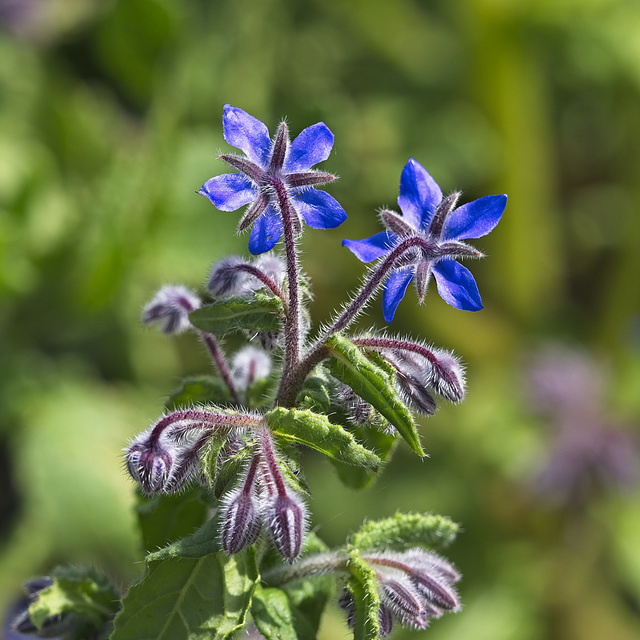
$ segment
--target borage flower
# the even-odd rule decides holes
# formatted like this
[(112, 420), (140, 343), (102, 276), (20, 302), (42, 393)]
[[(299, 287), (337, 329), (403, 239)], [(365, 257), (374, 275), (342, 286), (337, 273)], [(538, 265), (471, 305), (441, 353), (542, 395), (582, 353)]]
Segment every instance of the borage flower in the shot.
[[(435, 278), (439, 294), (449, 304), (459, 309), (477, 311), (483, 307), (475, 280), (470, 272), (452, 257), (464, 255), (462, 240), (486, 235), (497, 225), (506, 205), (506, 195), (486, 196), (455, 209), (460, 193), (454, 193), (444, 198), (440, 188), (428, 172), (415, 159), (410, 159), (402, 171), (398, 201), (402, 216), (391, 210), (381, 210), (380, 217), (387, 230), (363, 240), (344, 240), (343, 244), (363, 262), (369, 262), (386, 255), (408, 238), (422, 238), (424, 247), (409, 250), (393, 265), (383, 287), (383, 309), (385, 321), (390, 322), (409, 284), (414, 280), (419, 299), (423, 301), (432, 273)], [(468, 247), (467, 256), (481, 257), (480, 253)]]
[(335, 180), (335, 175), (310, 168), (328, 158), (333, 145), (334, 135), (324, 123), (318, 123), (305, 129), (290, 143), (287, 123), (281, 123), (272, 142), (268, 128), (260, 121), (240, 109), (225, 104), (223, 119), (223, 131), (226, 142), (244, 152), (245, 156), (230, 154), (221, 154), (220, 158), (240, 172), (220, 175), (206, 181), (198, 192), (206, 197), (221, 211), (232, 211), (249, 204), (239, 224), (239, 232), (252, 227), (249, 242), (249, 251), (254, 254), (261, 254), (273, 248), (282, 234), (284, 217), (290, 218), (297, 233), (302, 231), (302, 218), (311, 228), (328, 229), (337, 227), (347, 218), (344, 210), (332, 196), (312, 187)]

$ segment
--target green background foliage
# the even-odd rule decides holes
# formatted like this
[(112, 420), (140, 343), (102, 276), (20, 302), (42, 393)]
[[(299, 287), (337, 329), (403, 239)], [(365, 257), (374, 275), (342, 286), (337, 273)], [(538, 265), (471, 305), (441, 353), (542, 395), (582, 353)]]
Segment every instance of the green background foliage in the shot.
[[(418, 426), (429, 458), (421, 461), (402, 442), (380, 480), (361, 492), (342, 487), (331, 464), (313, 451), (303, 453), (315, 528), (327, 543), (339, 546), (367, 518), (386, 518), (397, 510), (444, 513), (463, 526), (448, 554), (462, 572), (463, 613), (437, 621), (423, 634), (435, 639), (507, 640), (636, 638), (640, 632), (640, 515), (637, 489), (594, 492), (578, 509), (546, 501), (532, 490), (531, 477), (548, 455), (551, 429), (527, 404), (523, 368), (528, 353), (548, 341), (586, 347), (611, 375), (605, 399), (611, 420), (635, 427), (640, 413), (639, 294), (640, 262), (640, 5), (634, 0), (343, 0), (24, 0), (27, 9), (19, 19), (0, 2), (0, 606), (9, 607), (23, 581), (62, 563), (100, 567), (122, 586), (142, 571), (133, 486), (122, 470), (121, 449), (156, 416), (181, 377), (210, 371), (206, 356), (190, 336), (170, 340), (139, 326), (139, 310), (162, 282), (180, 282), (200, 289), (212, 261), (231, 252), (246, 254), (246, 238), (234, 235), (238, 214), (218, 212), (195, 192), (207, 178), (226, 170), (215, 154), (226, 147), (221, 132), (222, 104), (233, 103), (274, 127), (285, 115), (293, 133), (321, 120), (337, 135), (333, 154), (324, 166), (342, 177), (330, 189), (350, 216), (341, 229), (306, 232), (302, 242), (304, 266), (314, 285), (313, 319), (324, 322), (360, 280), (364, 267), (339, 245), (342, 238), (363, 238), (379, 230), (375, 209), (395, 204), (401, 167), (412, 156), (430, 171), (445, 191), (464, 189), (464, 202), (489, 193), (509, 193), (507, 210), (496, 232), (476, 243), (490, 258), (472, 265), (486, 308), (476, 315), (451, 309), (431, 289), (424, 309), (409, 292), (390, 327), (456, 350), (467, 364), (469, 395), (462, 405), (445, 407)], [(341, 614), (333, 609), (322, 620), (320, 638), (330, 639), (345, 633)], [(361, 326), (383, 325), (379, 300), (372, 305)]]

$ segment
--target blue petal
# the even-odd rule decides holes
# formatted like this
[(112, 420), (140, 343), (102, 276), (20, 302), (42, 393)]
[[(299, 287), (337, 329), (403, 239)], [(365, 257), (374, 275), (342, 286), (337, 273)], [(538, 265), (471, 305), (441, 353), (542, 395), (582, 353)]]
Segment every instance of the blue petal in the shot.
[(222, 211), (233, 211), (247, 204), (256, 198), (256, 192), (251, 181), (243, 174), (235, 173), (237, 174), (223, 174), (210, 179), (205, 182), (198, 193), (208, 198), (216, 208)]
[(318, 123), (303, 130), (293, 141), (290, 146), (284, 166), (285, 172), (291, 172), (304, 171), (309, 169), (314, 165), (327, 159), (330, 154), (334, 140), (334, 135), (324, 123)]
[(395, 234), (386, 231), (377, 233), (369, 238), (361, 240), (343, 240), (342, 244), (348, 248), (357, 258), (363, 262), (370, 262), (388, 253), (396, 243), (398, 238)]
[(397, 202), (407, 222), (416, 230), (427, 230), (436, 207), (442, 200), (442, 192), (439, 186), (421, 164), (411, 158), (404, 167), (401, 175), (400, 192)]
[(484, 197), (464, 205), (454, 210), (447, 218), (444, 225), (442, 235), (442, 239), (458, 240), (472, 238), (478, 238), (487, 234), (494, 229), (498, 223), (505, 208), (507, 199), (507, 195), (497, 195)]
[(483, 307), (481, 298), (474, 278), (470, 271), (456, 261), (450, 258), (446, 258), (437, 262), (432, 268), (437, 285), (439, 295), (450, 305), (461, 310), (478, 311)]
[(247, 157), (264, 168), (268, 163), (272, 145), (267, 126), (241, 109), (225, 104), (223, 119), (223, 131), (226, 142), (242, 150)]
[(282, 233), (282, 225), (280, 215), (272, 205), (269, 205), (264, 212), (258, 218), (253, 225), (250, 236), (248, 247), (250, 252), (254, 255), (264, 253), (272, 249), (279, 240)]
[(345, 221), (347, 217), (345, 211), (341, 206), (332, 196), (325, 192), (314, 189), (306, 189), (294, 195), (297, 210), (304, 219), (307, 225), (316, 229), (329, 229), (337, 227)]
[(383, 287), (383, 315), (386, 322), (392, 321), (398, 306), (405, 294), (408, 286), (414, 277), (414, 270), (410, 266), (395, 270), (391, 273), (387, 279)]

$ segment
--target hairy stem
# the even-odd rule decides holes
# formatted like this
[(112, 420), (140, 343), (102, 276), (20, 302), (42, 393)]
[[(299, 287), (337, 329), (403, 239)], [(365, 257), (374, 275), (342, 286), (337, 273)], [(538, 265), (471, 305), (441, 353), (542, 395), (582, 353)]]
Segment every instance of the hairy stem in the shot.
[(270, 569), (261, 575), (264, 582), (271, 586), (279, 586), (291, 581), (315, 575), (321, 575), (329, 573), (339, 573), (348, 574), (348, 558), (337, 552), (325, 552), (311, 555), (296, 561), (294, 565), (281, 565)]
[(201, 331), (201, 335), (224, 382), (228, 388), (233, 402), (239, 406), (241, 402), (234, 383), (225, 357), (216, 339), (211, 334)]
[(291, 387), (295, 387), (300, 356), (302, 338), (300, 317), (301, 313), (299, 291), (299, 267), (297, 249), (295, 244), (294, 227), (298, 215), (291, 204), (286, 187), (283, 181), (279, 178), (273, 180), (272, 185), (276, 193), (282, 218), (285, 252), (287, 264), (288, 312), (285, 317), (284, 328), (284, 334), (285, 348), (282, 374), (278, 391), (276, 397), (276, 404), (286, 406), (292, 404), (295, 394), (290, 392)]
[(297, 369), (291, 377), (292, 382), (285, 393), (279, 393), (279, 402), (285, 406), (292, 403), (304, 380), (313, 367), (326, 357), (326, 342), (332, 336), (348, 327), (364, 309), (378, 289), (384, 279), (406, 253), (419, 246), (424, 252), (436, 253), (437, 247), (427, 239), (419, 236), (413, 236), (403, 240), (383, 259), (370, 271), (369, 276), (360, 289), (333, 323), (311, 347), (300, 362)]

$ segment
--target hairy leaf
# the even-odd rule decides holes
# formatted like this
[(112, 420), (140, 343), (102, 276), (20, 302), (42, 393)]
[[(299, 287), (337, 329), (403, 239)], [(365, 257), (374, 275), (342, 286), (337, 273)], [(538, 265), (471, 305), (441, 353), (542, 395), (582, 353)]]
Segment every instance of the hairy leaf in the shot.
[(434, 514), (406, 514), (398, 513), (389, 518), (376, 521), (368, 521), (353, 536), (353, 545), (362, 550), (374, 548), (393, 548), (402, 550), (412, 546), (421, 546), (431, 548), (443, 548), (449, 545), (455, 538), (459, 530), (459, 526), (448, 518)]
[(281, 407), (277, 407), (264, 416), (274, 434), (288, 441), (303, 444), (319, 451), (331, 458), (347, 464), (358, 466), (365, 466), (374, 470), (379, 468), (381, 461), (377, 455), (356, 442), (353, 436), (343, 428), (338, 425), (332, 424), (326, 416), (307, 410), (288, 409)]
[(354, 640), (377, 640), (379, 633), (379, 612), (380, 600), (378, 591), (375, 571), (362, 559), (357, 549), (352, 549), (350, 555), (349, 568), (351, 575), (347, 582), (347, 587), (353, 598), (356, 610), (354, 633)]
[(165, 406), (169, 410), (174, 410), (188, 406), (192, 406), (198, 404), (224, 404), (229, 403), (231, 399), (228, 388), (221, 379), (211, 376), (195, 376), (185, 378), (177, 389), (172, 392)]
[(205, 522), (207, 509), (206, 505), (200, 497), (203, 490), (199, 487), (193, 487), (187, 491), (172, 495), (164, 495), (158, 494), (149, 499), (140, 495), (136, 509), (143, 540), (144, 550), (149, 551), (160, 548), (183, 537), (190, 535)]
[(291, 610), (288, 597), (280, 588), (265, 588), (258, 585), (253, 595), (251, 611), (253, 620), (260, 632), (268, 640), (298, 640), (298, 635), (294, 629)]
[(336, 334), (327, 341), (327, 345), (335, 357), (330, 358), (325, 364), (333, 376), (351, 387), (354, 392), (369, 403), (397, 429), (400, 434), (416, 453), (422, 457), (426, 455), (422, 449), (416, 427), (411, 414), (400, 398), (390, 377), (386, 372), (365, 356), (361, 350), (341, 335)]
[(216, 519), (212, 519), (191, 536), (148, 556), (146, 572), (140, 581), (131, 587), (123, 599), (123, 608), (117, 616), (111, 640), (215, 640), (227, 638), (244, 625), (258, 573), (253, 550), (247, 550), (230, 557), (219, 548)]
[(233, 331), (246, 330), (254, 333), (264, 331), (276, 331), (281, 329), (281, 318), (283, 314), (283, 306), (279, 298), (256, 294), (253, 298), (244, 298), (238, 297), (222, 300), (218, 300), (209, 305), (200, 308), (190, 313), (189, 318), (194, 326), (203, 331), (216, 335), (223, 335)]
[(52, 576), (52, 584), (39, 592), (36, 600), (29, 607), (29, 616), (33, 624), (39, 629), (49, 620), (55, 616), (73, 614), (75, 622), (74, 626), (81, 627), (86, 623), (95, 630), (101, 627), (117, 612), (120, 595), (117, 590), (105, 576), (92, 569), (86, 570), (65, 567), (55, 571)]

